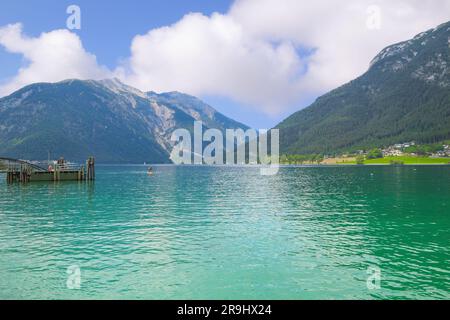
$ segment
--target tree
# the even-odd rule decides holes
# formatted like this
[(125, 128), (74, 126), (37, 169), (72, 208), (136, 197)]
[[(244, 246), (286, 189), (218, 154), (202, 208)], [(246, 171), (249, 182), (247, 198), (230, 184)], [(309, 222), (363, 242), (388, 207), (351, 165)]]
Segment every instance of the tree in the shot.
[(364, 156), (362, 155), (358, 155), (356, 158), (356, 164), (359, 165), (363, 165), (365, 160)]
[(317, 164), (321, 164), (319, 163), (323, 162), (324, 158), (324, 156), (319, 154), (315, 156), (315, 162), (317, 162)]
[(367, 155), (367, 159), (374, 159), (383, 158), (383, 155), (381, 150), (377, 148), (370, 150)]

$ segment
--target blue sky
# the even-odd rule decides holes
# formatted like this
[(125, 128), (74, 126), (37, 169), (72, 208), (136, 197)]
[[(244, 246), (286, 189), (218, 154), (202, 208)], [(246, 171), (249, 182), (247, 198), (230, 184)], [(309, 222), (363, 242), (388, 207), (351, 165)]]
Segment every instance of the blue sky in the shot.
[[(0, 7), (0, 95), (8, 94), (32, 82), (54, 82), (70, 78), (91, 79), (115, 77), (144, 91), (179, 91), (198, 96), (226, 115), (256, 128), (271, 128), (290, 114), (312, 103), (316, 97), (353, 79), (366, 71), (372, 58), (386, 46), (409, 38), (450, 19), (450, 0), (435, 0), (432, 4), (419, 0), (347, 0), (343, 2), (328, 0), (317, 0), (313, 2), (290, 0), (146, 0), (89, 0), (42, 0), (38, 3), (22, 0), (2, 0)], [(74, 4), (81, 8), (82, 29), (70, 32), (66, 29), (67, 7)]]
[[(152, 0), (144, 1), (140, 0), (112, 1), (101, 0), (91, 1), (79, 0), (75, 1), (57, 0), (47, 0), (39, 1), (39, 5), (23, 0), (3, 1), (0, 8), (0, 26), (19, 22), (23, 24), (23, 32), (29, 37), (38, 37), (41, 33), (65, 28), (67, 19), (66, 8), (73, 3), (80, 6), (82, 14), (82, 29), (73, 31), (81, 38), (85, 50), (96, 55), (98, 62), (112, 69), (116, 67), (119, 62), (130, 55), (130, 41), (138, 34), (144, 34), (152, 29), (173, 24), (180, 20), (183, 16), (191, 12), (199, 12), (208, 16), (215, 12), (226, 13), (234, 1), (228, 0), (197, 0), (193, 1), (171, 0), (160, 1)], [(243, 103), (221, 95), (208, 94), (199, 96), (205, 101), (228, 116), (257, 128), (270, 128), (290, 112), (286, 112), (272, 117), (248, 108), (243, 108)], [(0, 47), (0, 82), (7, 80), (14, 76), (19, 68), (28, 63), (20, 55), (7, 52)]]
[[(95, 53), (100, 62), (112, 68), (116, 65), (118, 59), (123, 58), (129, 55), (131, 39), (137, 34), (143, 34), (154, 28), (172, 24), (179, 20), (186, 14), (190, 12), (200, 12), (208, 15), (214, 12), (226, 12), (232, 2), (227, 0), (197, 0), (193, 1), (173, 0), (133, 0), (121, 1), (99, 0), (39, 0), (39, 5), (28, 0), (16, 0), (12, 1), (3, 1), (0, 5), (0, 26), (19, 22), (23, 23), (25, 33), (30, 36), (37, 36), (43, 32), (65, 28), (67, 16), (66, 9), (69, 5), (76, 4), (82, 9), (82, 30), (74, 30), (80, 36), (87, 51)], [(7, 74), (13, 74), (16, 70), (21, 58), (5, 55), (2, 49), (0, 76)], [(10, 61), (15, 61), (15, 65), (10, 65)]]

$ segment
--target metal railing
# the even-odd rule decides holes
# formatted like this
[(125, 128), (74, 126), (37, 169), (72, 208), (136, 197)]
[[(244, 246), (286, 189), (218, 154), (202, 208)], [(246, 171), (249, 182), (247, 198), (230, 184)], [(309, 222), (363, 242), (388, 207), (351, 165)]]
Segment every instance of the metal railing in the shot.
[(5, 172), (10, 171), (18, 171), (24, 168), (25, 167), (29, 168), (34, 171), (46, 171), (46, 169), (42, 167), (32, 163), (25, 160), (16, 159), (0, 157), (0, 169)]

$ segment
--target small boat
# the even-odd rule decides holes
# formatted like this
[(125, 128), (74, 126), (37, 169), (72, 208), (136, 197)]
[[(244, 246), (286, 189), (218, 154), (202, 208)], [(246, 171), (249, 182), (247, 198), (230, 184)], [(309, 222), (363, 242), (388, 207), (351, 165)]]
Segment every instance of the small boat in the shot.
[(147, 171), (147, 175), (150, 175), (148, 176), (153, 175), (153, 168), (151, 167), (149, 167)]

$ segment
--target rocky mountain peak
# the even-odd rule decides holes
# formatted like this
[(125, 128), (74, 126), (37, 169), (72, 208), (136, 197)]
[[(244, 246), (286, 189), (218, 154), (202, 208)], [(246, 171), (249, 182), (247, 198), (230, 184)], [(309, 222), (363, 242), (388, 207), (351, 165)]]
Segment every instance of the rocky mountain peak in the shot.
[(322, 153), (331, 154), (342, 151), (354, 151), (386, 146), (407, 141), (415, 141), (425, 143), (439, 142), (450, 138), (450, 46), (450, 21), (422, 33), (409, 40), (392, 45), (384, 49), (374, 58), (368, 71), (356, 79), (320, 97), (310, 106), (293, 114), (277, 126), (280, 130), (280, 144), (283, 152), (302, 154)]
[(411, 77), (422, 80), (429, 83), (433, 83), (442, 87), (450, 87), (450, 21), (427, 31), (420, 33), (410, 40), (392, 45), (384, 49), (372, 60), (369, 71), (375, 69), (382, 72), (399, 72), (406, 71)]
[(223, 130), (230, 128), (240, 128), (244, 129), (248, 127), (225, 116), (199, 99), (182, 93), (145, 93), (123, 83), (119, 79), (88, 80), (84, 81), (73, 79), (54, 83), (38, 83), (27, 86), (6, 97), (0, 99), (0, 154), (8, 157), (37, 160), (47, 159), (48, 150), (59, 157), (63, 155), (72, 160), (84, 159), (94, 154), (100, 162), (122, 162), (133, 163), (152, 162), (161, 163), (168, 162), (172, 143), (170, 139), (172, 132), (179, 128), (192, 129), (195, 120), (202, 121), (205, 127)]

